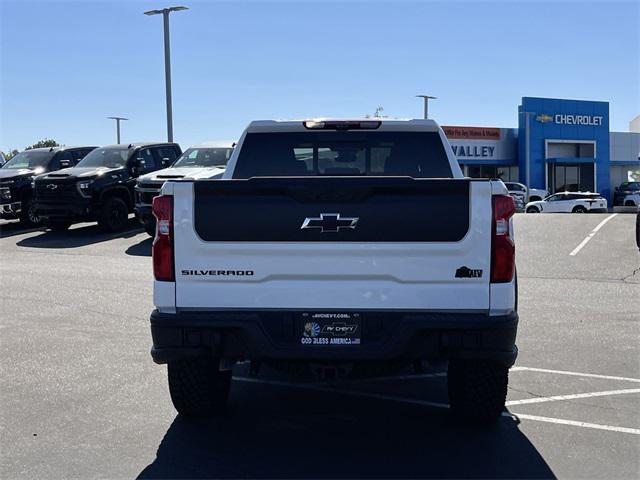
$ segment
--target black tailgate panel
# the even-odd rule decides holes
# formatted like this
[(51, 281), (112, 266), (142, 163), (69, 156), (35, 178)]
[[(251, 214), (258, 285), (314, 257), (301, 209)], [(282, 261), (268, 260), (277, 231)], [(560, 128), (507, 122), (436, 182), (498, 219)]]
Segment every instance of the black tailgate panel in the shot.
[[(418, 179), (399, 177), (302, 177), (296, 178), (271, 177), (243, 180), (200, 180), (194, 182), (194, 213), (195, 229), (200, 238), (206, 241), (274, 242), (453, 242), (463, 239), (469, 229), (469, 193), (470, 183), (468, 179)], [(319, 218), (321, 214), (340, 214), (340, 225), (348, 225), (351, 219), (358, 219), (355, 228), (341, 228), (335, 233), (336, 217)], [(301, 229), (307, 217), (317, 228)]]

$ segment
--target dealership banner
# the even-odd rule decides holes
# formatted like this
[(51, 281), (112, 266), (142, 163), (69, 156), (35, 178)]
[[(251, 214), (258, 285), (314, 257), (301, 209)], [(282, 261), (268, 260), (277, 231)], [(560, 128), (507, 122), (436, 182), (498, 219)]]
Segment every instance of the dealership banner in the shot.
[(496, 140), (500, 140), (500, 128), (486, 127), (477, 127), (455, 126), (442, 126), (443, 129), (448, 139), (473, 139)]

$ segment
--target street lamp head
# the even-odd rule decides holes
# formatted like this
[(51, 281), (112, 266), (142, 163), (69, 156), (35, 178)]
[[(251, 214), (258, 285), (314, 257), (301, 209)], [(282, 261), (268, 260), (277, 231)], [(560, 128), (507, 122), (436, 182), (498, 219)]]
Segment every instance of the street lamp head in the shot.
[(434, 96), (424, 95), (416, 95), (416, 97), (430, 99), (436, 99), (438, 98)]
[(160, 10), (151, 10), (144, 12), (144, 14), (149, 16), (153, 15), (162, 14), (166, 12), (168, 13), (170, 12), (177, 11), (188, 10), (188, 7), (184, 6), (174, 6), (176, 7), (171, 7)]
[(109, 117), (107, 117), (108, 119), (121, 120), (129, 120), (128, 118), (113, 116)]

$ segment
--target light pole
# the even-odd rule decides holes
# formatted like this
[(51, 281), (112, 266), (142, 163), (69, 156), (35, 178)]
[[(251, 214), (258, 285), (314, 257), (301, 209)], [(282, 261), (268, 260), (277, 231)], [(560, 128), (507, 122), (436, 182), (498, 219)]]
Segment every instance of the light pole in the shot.
[(429, 99), (436, 99), (438, 98), (434, 96), (424, 95), (416, 95), (416, 97), (423, 98), (424, 100), (424, 119), (428, 119), (428, 103)]
[(189, 9), (184, 6), (176, 6), (157, 10), (152, 10), (144, 12), (144, 14), (149, 16), (159, 14), (163, 14), (164, 32), (164, 43), (165, 65), (166, 106), (167, 118), (167, 137), (169, 142), (173, 142), (172, 108), (171, 79), (170, 54), (169, 20), (170, 12), (185, 10)]
[(525, 115), (525, 182), (527, 189), (530, 189), (530, 119), (531, 115), (535, 115), (535, 112), (523, 111), (522, 114)]
[(121, 137), (120, 132), (120, 122), (123, 120), (128, 120), (128, 118), (113, 116), (115, 117), (107, 117), (108, 119), (112, 119), (116, 120), (117, 140), (116, 144), (120, 144)]

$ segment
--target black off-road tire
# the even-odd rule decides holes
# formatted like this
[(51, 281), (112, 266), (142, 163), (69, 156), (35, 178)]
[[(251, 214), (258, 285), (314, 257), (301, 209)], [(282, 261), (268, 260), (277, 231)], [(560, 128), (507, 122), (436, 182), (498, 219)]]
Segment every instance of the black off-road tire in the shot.
[(490, 361), (478, 360), (450, 360), (448, 370), (448, 386), (449, 400), (451, 411), (456, 415), (476, 423), (491, 423), (497, 421), (504, 410), (506, 400), (508, 380), (508, 367)]
[(531, 206), (526, 209), (526, 213), (540, 213), (539, 209), (535, 207)]
[(587, 213), (587, 209), (584, 207), (580, 205), (578, 205), (572, 209), (572, 213)]
[(178, 413), (185, 416), (204, 418), (221, 415), (225, 410), (230, 388), (232, 371), (219, 371), (219, 360), (212, 357), (194, 357), (168, 363), (168, 380), (170, 393), (173, 404)]
[(103, 231), (110, 232), (115, 232), (123, 230), (127, 226), (129, 210), (126, 203), (121, 198), (115, 197), (111, 197), (106, 200), (100, 213), (98, 220), (98, 225)]
[(72, 223), (73, 222), (58, 220), (49, 220), (46, 222), (46, 226), (51, 230), (56, 231), (64, 231), (68, 230)]
[(29, 198), (22, 201), (20, 216), (20, 221), (21, 225), (27, 228), (33, 228), (38, 226), (42, 224), (42, 220), (38, 217), (35, 209), (35, 205), (32, 199)]

